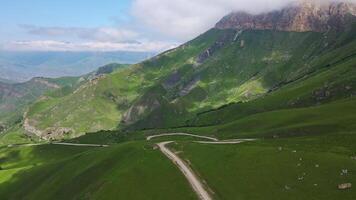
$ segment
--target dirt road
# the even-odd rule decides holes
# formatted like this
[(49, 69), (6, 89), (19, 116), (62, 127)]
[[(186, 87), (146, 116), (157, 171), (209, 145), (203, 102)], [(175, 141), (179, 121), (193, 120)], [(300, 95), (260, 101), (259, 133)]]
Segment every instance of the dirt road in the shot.
[(235, 139), (233, 140), (229, 140), (213, 141), (197, 141), (194, 143), (207, 144), (238, 144), (244, 142), (251, 141), (255, 141), (255, 139)]
[(37, 146), (49, 144), (57, 145), (72, 146), (89, 147), (108, 147), (109, 145), (92, 144), (85, 144), (69, 143), (54, 142), (52, 143), (41, 143), (25, 144), (20, 144), (8, 145), (7, 147), (11, 148), (12, 147), (24, 147)]
[(172, 143), (172, 141), (167, 141), (169, 142), (162, 142), (157, 144), (163, 154), (164, 154), (177, 166), (187, 179), (191, 185), (194, 190), (197, 194), (201, 200), (212, 200), (211, 196), (209, 194), (200, 181), (194, 173), (184, 161), (182, 160), (175, 154), (166, 147), (167, 144)]
[[(171, 143), (174, 141), (167, 141), (165, 142), (157, 143), (158, 146), (161, 152), (169, 158), (180, 170), (184, 175), (189, 182), (193, 189), (197, 194), (201, 200), (211, 200), (212, 198), (205, 188), (204, 187), (202, 183), (199, 179), (194, 173), (192, 169), (181, 159), (174, 153), (167, 148), (166, 145)], [(225, 140), (221, 140), (221, 141), (216, 138), (205, 136), (191, 134), (183, 133), (167, 133), (165, 134), (161, 134), (149, 136), (146, 138), (148, 141), (154, 138), (168, 136), (188, 136), (210, 140), (211, 141), (197, 141), (194, 143), (207, 144), (238, 144), (244, 142), (250, 141), (254, 141), (256, 139), (239, 139)]]
[(86, 144), (70, 143), (64, 143), (58, 142), (54, 142), (50, 144), (59, 145), (71, 146), (75, 146), (90, 147), (108, 147), (109, 145), (93, 144)]
[(216, 138), (205, 136), (197, 135), (185, 133), (167, 133), (165, 134), (161, 134), (149, 136), (147, 138), (148, 141), (154, 138), (162, 137), (167, 136), (189, 136), (199, 138), (206, 139), (214, 141), (220, 141)]

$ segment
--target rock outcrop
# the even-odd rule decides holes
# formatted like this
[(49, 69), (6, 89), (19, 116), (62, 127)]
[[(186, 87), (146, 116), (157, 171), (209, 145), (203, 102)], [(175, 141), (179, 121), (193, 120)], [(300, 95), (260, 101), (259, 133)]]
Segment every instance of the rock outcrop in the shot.
[(219, 22), (216, 24), (216, 28), (221, 29), (233, 29), (246, 30), (250, 29), (259, 30), (275, 30), (282, 31), (305, 32), (313, 31), (314, 32), (326, 32), (332, 27), (338, 29), (342, 28), (345, 24), (347, 20), (347, 16), (356, 15), (356, 4), (348, 2), (326, 2), (322, 3), (311, 0), (308, 1), (304, 0), (297, 3), (292, 4), (281, 10), (257, 15), (254, 15), (243, 12), (235, 12), (225, 17)]

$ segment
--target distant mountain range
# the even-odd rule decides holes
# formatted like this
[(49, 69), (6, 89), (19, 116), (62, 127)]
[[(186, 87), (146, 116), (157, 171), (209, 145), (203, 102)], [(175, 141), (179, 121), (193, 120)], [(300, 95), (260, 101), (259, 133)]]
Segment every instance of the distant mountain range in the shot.
[(88, 82), (106, 74), (111, 73), (121, 68), (127, 67), (129, 65), (111, 64), (103, 66), (92, 72), (82, 76), (72, 77), (48, 78), (32, 78), (31, 80), (21, 83), (16, 83), (4, 82), (0, 81), (0, 125), (7, 126), (17, 122), (21, 120), (22, 116), (26, 110), (27, 106), (34, 102), (42, 95), (46, 94), (47, 97), (56, 97), (67, 93), (71, 93), (80, 86)]
[(151, 57), (156, 53), (148, 52), (133, 52), (117, 51), (115, 52), (0, 52), (0, 82), (7, 82), (12, 81), (19, 82), (23, 82), (35, 77), (48, 77), (53, 78), (65, 76), (77, 76), (85, 74), (95, 70), (98, 66), (102, 66), (111, 63), (121, 63), (130, 64), (137, 63)]

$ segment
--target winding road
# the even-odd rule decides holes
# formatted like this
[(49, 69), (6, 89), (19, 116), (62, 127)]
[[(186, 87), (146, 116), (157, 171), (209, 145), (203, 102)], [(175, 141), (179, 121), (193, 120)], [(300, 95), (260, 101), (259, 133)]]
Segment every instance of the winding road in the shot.
[(232, 139), (234, 140), (230, 140), (214, 141), (197, 141), (194, 143), (207, 144), (238, 144), (244, 142), (251, 141), (255, 141), (255, 139)]
[(168, 141), (166, 142), (162, 142), (157, 144), (163, 154), (165, 154), (171, 161), (177, 165), (181, 172), (182, 172), (189, 182), (194, 190), (197, 194), (201, 200), (212, 200), (211, 196), (209, 194), (206, 190), (203, 185), (194, 173), (193, 170), (188, 167), (189, 166), (175, 154), (166, 147), (166, 145), (171, 143), (174, 141)]
[(148, 141), (155, 138), (169, 136), (189, 136), (199, 138), (206, 139), (214, 141), (220, 141), (217, 138), (205, 136), (191, 134), (185, 133), (167, 133), (165, 134), (161, 134), (149, 136), (147, 138)]
[[(192, 169), (177, 155), (170, 150), (166, 145), (171, 143), (174, 141), (167, 141), (165, 142), (161, 142), (156, 144), (159, 148), (162, 153), (167, 157), (176, 165), (186, 178), (190, 184), (193, 189), (201, 200), (212, 200), (212, 198), (204, 185), (199, 179)], [(167, 136), (188, 136), (210, 140), (211, 141), (197, 141), (194, 143), (207, 144), (238, 144), (244, 142), (250, 141), (254, 141), (256, 139), (243, 139), (223, 140), (221, 141), (216, 138), (191, 134), (183, 133), (168, 133), (166, 134), (162, 134), (150, 136), (146, 138), (148, 141), (154, 138), (162, 137)]]
[(110, 145), (93, 144), (86, 144), (70, 143), (54, 142), (50, 143), (41, 143), (25, 144), (18, 144), (10, 145), (6, 146), (9, 148), (14, 147), (23, 147), (38, 146), (50, 144), (55, 145), (71, 146), (88, 147), (107, 147)]
[[(169, 149), (169, 148), (165, 146), (175, 141), (167, 141), (161, 142), (156, 144), (162, 153), (168, 158), (176, 165), (186, 178), (195, 192), (201, 200), (211, 200), (213, 199), (209, 193), (204, 185), (198, 177), (190, 167), (177, 155)], [(238, 144), (244, 142), (250, 141), (254, 141), (256, 139), (244, 139), (222, 140), (218, 140), (217, 138), (206, 136), (197, 135), (185, 133), (164, 133), (166, 134), (151, 135), (146, 138), (147, 141), (151, 140), (155, 138), (170, 136), (189, 136), (197, 138), (209, 140), (210, 141), (195, 141), (195, 143), (206, 144)], [(75, 143), (55, 142), (50, 143), (30, 144), (9, 145), (8, 147), (31, 146), (35, 146), (48, 144), (57, 145), (71, 146), (90, 147), (107, 147), (110, 145), (94, 144), (83, 144)]]
[(64, 143), (58, 142), (54, 142), (49, 144), (58, 145), (72, 146), (76, 146), (89, 147), (108, 147), (109, 145), (93, 144), (86, 144), (70, 143)]

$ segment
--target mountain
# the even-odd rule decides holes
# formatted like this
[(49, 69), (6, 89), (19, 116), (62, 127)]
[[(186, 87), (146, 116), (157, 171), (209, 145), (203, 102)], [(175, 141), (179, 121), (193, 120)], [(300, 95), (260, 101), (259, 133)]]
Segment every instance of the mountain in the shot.
[[(271, 28), (261, 29), (253, 26), (249, 28), (231, 27), (222, 28), (220, 21), (215, 27), (184, 45), (132, 66), (107, 65), (79, 79), (80, 83), (73, 87), (65, 87), (46, 92), (27, 108), (23, 122), (0, 135), (0, 196), (5, 199), (153, 199), (157, 200), (176, 199), (229, 199), (265, 200), (274, 199), (315, 199), (332, 200), (336, 199), (355, 200), (356, 193), (354, 189), (356, 162), (356, 18), (350, 10), (337, 16), (338, 25), (331, 23), (326, 31), (311, 26), (306, 30), (299, 29), (294, 31)], [(263, 14), (269, 16), (277, 12), (286, 12), (292, 9), (313, 17), (312, 9), (306, 9), (304, 1), (279, 11)], [(30, 133), (48, 141), (37, 143), (24, 138), (23, 132)], [(340, 7), (346, 4), (322, 4), (325, 9)], [(230, 15), (221, 20), (226, 24), (235, 24), (235, 18), (228, 20)], [(249, 17), (245, 22), (239, 18), (239, 24), (251, 23)], [(279, 14), (274, 21), (285, 21)], [(298, 13), (290, 21), (301, 19)], [(300, 24), (292, 27), (307, 27)], [(63, 141), (57, 143), (51, 139)]]
[(0, 77), (0, 82), (3, 83), (13, 83), (13, 81), (1, 78)]
[(23, 115), (27, 108), (31, 104), (43, 95), (52, 96), (54, 97), (64, 95), (72, 92), (81, 85), (91, 80), (108, 73), (111, 73), (121, 68), (127, 67), (128, 65), (113, 64), (109, 64), (101, 67), (93, 72), (79, 77), (44, 78), (41, 77), (33, 78), (29, 81), (21, 83), (6, 83), (0, 82), (0, 123), (3, 126), (8, 127), (15, 123), (15, 124), (22, 120)]
[(119, 51), (115, 52), (0, 52), (0, 78), (2, 78), (18, 82), (24, 82), (36, 77), (47, 77), (54, 78), (68, 76), (80, 76), (94, 71), (98, 66), (102, 66), (111, 63), (125, 63), (130, 64), (137, 63), (154, 55), (154, 53), (146, 52), (132, 52)]
[(326, 32), (332, 28), (335, 29), (340, 29), (345, 28), (344, 26), (348, 24), (348, 19), (347, 15), (356, 15), (356, 5), (352, 3), (342, 2), (334, 2), (330, 3), (319, 1), (302, 0), (295, 5), (291, 5), (284, 9), (277, 11), (257, 15), (253, 15), (242, 12), (235, 12), (223, 18), (215, 27), (219, 29), (233, 29), (244, 30), (248, 29), (261, 30), (276, 30), (281, 31), (304, 32), (312, 31), (313, 32)]
[[(163, 53), (153, 58), (123, 70), (103, 76), (78, 88), (75, 92), (59, 98), (45, 98), (31, 107), (27, 117), (30, 124), (39, 130), (38, 135), (51, 137), (52, 131), (56, 137), (62, 137), (59, 130), (66, 130), (68, 137), (80, 135), (86, 132), (94, 132), (99, 130), (126, 129), (145, 129), (174, 127), (215, 125), (231, 121), (257, 113), (288, 108), (297, 108), (320, 105), (351, 97), (355, 94), (355, 75), (353, 66), (356, 47), (354, 4), (334, 3), (324, 5), (303, 3), (287, 7), (282, 10), (255, 16), (246, 14), (234, 13), (225, 17), (212, 29), (193, 40), (175, 49)], [(232, 111), (228, 118), (221, 118), (216, 114), (208, 115), (215, 110), (235, 110), (233, 104), (237, 104), (247, 110)], [(291, 24), (283, 24), (290, 19)], [(260, 102), (258, 107), (253, 102)], [(334, 24), (335, 20), (342, 23)]]
[(22, 83), (0, 83), (0, 123), (4, 124), (8, 124), (20, 120), (23, 112), (27, 105), (28, 105), (34, 101), (39, 97), (45, 93), (51, 90), (56, 90), (66, 86), (71, 87), (77, 82), (79, 78), (73, 77), (74, 78), (69, 77), (65, 78), (59, 78), (55, 79), (43, 78), (34, 78), (29, 81)]

